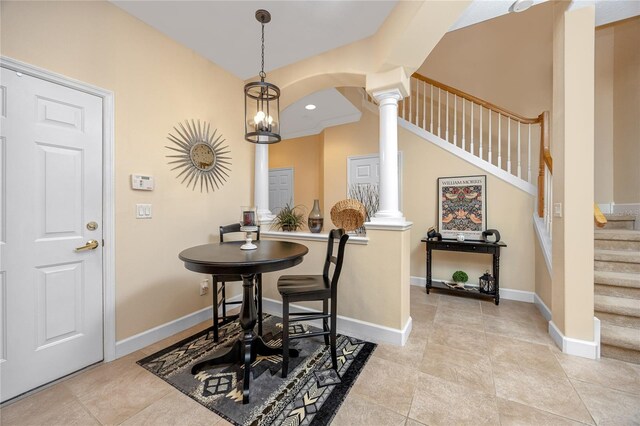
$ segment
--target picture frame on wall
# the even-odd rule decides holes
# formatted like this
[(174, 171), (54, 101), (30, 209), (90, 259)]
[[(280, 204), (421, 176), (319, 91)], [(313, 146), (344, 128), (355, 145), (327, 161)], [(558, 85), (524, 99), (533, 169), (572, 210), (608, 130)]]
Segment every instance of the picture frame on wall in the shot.
[(444, 239), (455, 239), (462, 235), (465, 240), (483, 241), (482, 233), (487, 227), (486, 201), (487, 197), (486, 175), (477, 175), (475, 176), (445, 177), (438, 178), (438, 225), (439, 231)]

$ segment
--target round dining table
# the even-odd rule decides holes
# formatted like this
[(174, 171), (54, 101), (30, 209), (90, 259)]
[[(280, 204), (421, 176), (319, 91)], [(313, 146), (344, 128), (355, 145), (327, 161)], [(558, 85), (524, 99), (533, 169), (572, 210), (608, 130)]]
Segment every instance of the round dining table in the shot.
[[(251, 250), (242, 250), (240, 247), (245, 241), (217, 243), (201, 245), (185, 249), (179, 254), (179, 258), (184, 262), (186, 269), (196, 272), (213, 275), (241, 275), (243, 280), (243, 294), (239, 322), (243, 331), (240, 338), (236, 340), (232, 346), (217, 353), (212, 357), (202, 361), (193, 366), (191, 371), (194, 375), (201, 371), (214, 366), (240, 362), (244, 364), (243, 396), (243, 404), (249, 402), (249, 396), (251, 364), (259, 356), (282, 355), (282, 348), (267, 346), (261, 338), (254, 333), (254, 327), (257, 321), (256, 307), (254, 301), (254, 279), (256, 274), (277, 271), (292, 267), (302, 262), (303, 258), (308, 252), (308, 247), (298, 243), (282, 241), (261, 240), (254, 242), (258, 248)], [(294, 357), (298, 355), (297, 351), (290, 349), (290, 356)]]

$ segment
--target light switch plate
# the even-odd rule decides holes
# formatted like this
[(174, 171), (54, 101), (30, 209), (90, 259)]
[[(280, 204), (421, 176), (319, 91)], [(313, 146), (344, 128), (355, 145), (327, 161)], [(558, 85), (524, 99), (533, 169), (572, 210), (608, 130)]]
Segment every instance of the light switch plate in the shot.
[(553, 206), (553, 216), (556, 217), (561, 218), (562, 216), (562, 203), (554, 203)]
[(136, 218), (141, 219), (148, 219), (152, 218), (152, 205), (150, 204), (136, 204)]

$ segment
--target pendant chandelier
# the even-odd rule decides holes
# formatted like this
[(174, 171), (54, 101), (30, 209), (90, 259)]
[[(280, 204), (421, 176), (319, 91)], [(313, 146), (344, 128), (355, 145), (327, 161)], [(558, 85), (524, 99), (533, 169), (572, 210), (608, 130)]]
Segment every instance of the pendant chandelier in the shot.
[(268, 11), (260, 9), (256, 11), (255, 16), (262, 27), (262, 58), (260, 75), (260, 81), (250, 82), (244, 86), (245, 100), (245, 140), (253, 143), (262, 144), (270, 144), (279, 142), (281, 139), (280, 133), (279, 106), (280, 89), (275, 85), (264, 81), (266, 76), (264, 69), (264, 27), (266, 23), (270, 22), (271, 16)]

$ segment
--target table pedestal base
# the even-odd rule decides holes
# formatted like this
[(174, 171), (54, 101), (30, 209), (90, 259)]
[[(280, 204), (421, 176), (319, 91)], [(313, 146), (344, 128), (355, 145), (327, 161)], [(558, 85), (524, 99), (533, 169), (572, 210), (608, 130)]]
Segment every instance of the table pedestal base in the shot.
[[(220, 365), (240, 363), (244, 364), (243, 397), (243, 404), (249, 403), (249, 393), (251, 364), (256, 360), (258, 355), (263, 356), (282, 355), (283, 351), (282, 347), (274, 348), (269, 346), (263, 341), (261, 337), (256, 337), (253, 332), (249, 332), (244, 334), (243, 340), (238, 340), (229, 348), (209, 359), (200, 362), (192, 367), (191, 372), (194, 375), (203, 370)], [(289, 349), (289, 357), (298, 357), (299, 353), (296, 349)]]

